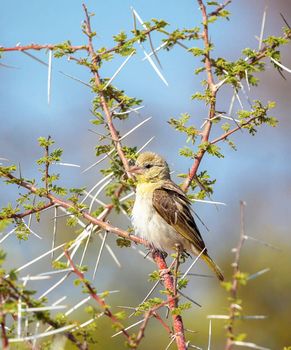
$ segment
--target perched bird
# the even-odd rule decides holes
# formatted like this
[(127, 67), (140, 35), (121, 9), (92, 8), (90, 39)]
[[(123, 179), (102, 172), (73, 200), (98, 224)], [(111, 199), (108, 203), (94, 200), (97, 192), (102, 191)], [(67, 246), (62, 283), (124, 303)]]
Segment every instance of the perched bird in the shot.
[(149, 242), (150, 246), (158, 250), (166, 252), (175, 250), (178, 246), (182, 251), (191, 252), (198, 255), (203, 251), (201, 257), (214, 272), (221, 282), (224, 278), (221, 271), (208, 254), (205, 245), (198, 228), (191, 213), (190, 202), (183, 191), (171, 180), (168, 164), (161, 156), (151, 152), (146, 152), (139, 155), (134, 166), (130, 169), (135, 175), (137, 180), (136, 193), (136, 197), (132, 212), (132, 221), (136, 234)]

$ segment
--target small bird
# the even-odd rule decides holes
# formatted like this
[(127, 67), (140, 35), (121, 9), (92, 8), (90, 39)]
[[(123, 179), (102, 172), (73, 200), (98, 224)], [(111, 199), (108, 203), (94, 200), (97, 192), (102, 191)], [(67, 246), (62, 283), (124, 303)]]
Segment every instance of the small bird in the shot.
[(136, 197), (132, 212), (132, 218), (133, 226), (137, 235), (148, 241), (151, 247), (164, 252), (172, 251), (178, 248), (182, 251), (191, 252), (198, 256), (203, 251), (201, 257), (215, 273), (220, 281), (224, 279), (223, 275), (219, 268), (209, 256), (204, 242), (197, 226), (191, 213), (191, 203), (182, 190), (171, 180), (169, 168), (167, 162), (160, 156), (152, 152), (144, 152), (138, 156), (135, 165), (131, 168), (131, 172), (135, 174), (137, 182), (136, 189)]

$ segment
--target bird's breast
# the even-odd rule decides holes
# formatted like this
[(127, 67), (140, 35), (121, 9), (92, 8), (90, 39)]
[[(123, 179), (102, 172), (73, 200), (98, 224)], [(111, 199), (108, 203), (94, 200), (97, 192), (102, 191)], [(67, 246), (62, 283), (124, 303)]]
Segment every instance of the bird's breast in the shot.
[(132, 220), (133, 226), (137, 235), (146, 240), (153, 246), (158, 249), (164, 251), (170, 251), (174, 249), (177, 242), (186, 248), (190, 244), (182, 236), (177, 233), (175, 229), (166, 222), (155, 209), (152, 202), (152, 192), (145, 191), (141, 191), (137, 190), (136, 197), (132, 212)]

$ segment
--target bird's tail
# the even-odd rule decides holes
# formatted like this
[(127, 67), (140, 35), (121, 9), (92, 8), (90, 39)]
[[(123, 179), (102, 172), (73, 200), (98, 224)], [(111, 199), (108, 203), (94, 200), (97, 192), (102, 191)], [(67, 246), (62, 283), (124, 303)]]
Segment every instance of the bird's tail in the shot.
[(220, 269), (216, 263), (206, 254), (202, 254), (201, 257), (207, 264), (215, 273), (219, 280), (222, 281), (224, 280), (224, 277)]

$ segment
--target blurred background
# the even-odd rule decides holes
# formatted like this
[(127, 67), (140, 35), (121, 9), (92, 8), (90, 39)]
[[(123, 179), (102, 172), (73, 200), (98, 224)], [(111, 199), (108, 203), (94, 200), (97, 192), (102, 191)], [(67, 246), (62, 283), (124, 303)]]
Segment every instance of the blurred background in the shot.
[[(240, 291), (245, 315), (267, 315), (266, 320), (250, 320), (236, 323), (236, 330), (247, 334), (247, 340), (275, 350), (291, 345), (290, 289), (291, 285), (290, 257), (291, 191), (290, 133), (291, 85), (290, 73), (284, 72), (286, 81), (274, 70), (270, 62), (266, 60), (266, 72), (260, 75), (261, 82), (259, 88), (252, 88), (249, 94), (251, 99), (258, 98), (265, 102), (272, 100), (278, 102), (273, 114), (280, 120), (277, 129), (262, 127), (255, 137), (238, 132), (233, 138), (238, 147), (237, 153), (222, 145), (225, 159), (205, 158), (199, 170), (207, 169), (212, 178), (217, 178), (213, 199), (227, 204), (219, 207), (203, 203), (194, 204), (195, 210), (209, 228), (209, 233), (200, 225), (202, 233), (211, 254), (224, 271), (227, 279), (231, 278), (232, 249), (237, 243), (239, 235), (239, 200), (246, 201), (246, 234), (281, 248), (276, 250), (253, 241), (246, 241), (241, 258), (241, 269), (251, 274), (265, 268), (270, 268), (269, 272), (250, 282)], [(42, 157), (37, 142), (37, 137), (51, 135), (57, 146), (64, 149), (63, 161), (80, 165), (80, 168), (54, 166), (62, 175), (60, 183), (68, 187), (91, 187), (102, 177), (96, 168), (85, 173), (81, 172), (96, 160), (94, 150), (98, 137), (87, 130), (92, 128), (90, 108), (93, 96), (89, 88), (59, 73), (59, 70), (88, 82), (90, 78), (88, 70), (64, 59), (52, 59), (51, 103), (47, 104), (47, 67), (21, 52), (5, 53), (0, 65), (0, 116), (0, 158), (6, 158), (2, 164), (20, 164), (22, 176), (38, 178), (36, 159)], [(168, 87), (161, 81), (147, 61), (142, 60), (144, 55), (140, 49), (116, 78), (114, 83), (129, 95), (142, 99), (144, 107), (138, 115), (134, 114), (126, 121), (116, 123), (122, 134), (151, 115), (151, 120), (127, 138), (125, 144), (141, 146), (151, 137), (156, 137), (147, 149), (164, 155), (175, 173), (187, 172), (191, 165), (190, 161), (179, 156), (178, 151), (185, 143), (184, 137), (172, 129), (166, 121), (171, 117), (178, 117), (181, 113), (188, 112), (194, 125), (200, 126), (208, 114), (201, 104), (191, 101), (190, 95), (201, 89), (199, 82), (201, 78), (192, 74), (200, 62), (178, 46), (169, 52), (160, 51), (159, 55)], [(69, 39), (75, 45), (87, 43), (80, 27), (84, 17), (81, 1), (18, 1), (0, 2), (0, 45), (6, 47), (36, 43), (59, 43)], [(257, 48), (264, 10), (267, 6), (265, 35), (279, 35), (284, 24), (280, 12), (291, 24), (291, 11), (290, 0), (265, 1), (237, 0), (227, 8), (232, 12), (231, 21), (220, 20), (211, 27), (210, 34), (215, 46), (214, 56), (236, 60), (244, 47)], [(92, 25), (97, 34), (95, 48), (113, 46), (112, 36), (123, 30), (129, 32), (133, 27), (130, 5), (135, 8), (144, 21), (154, 18), (163, 19), (170, 24), (170, 29), (198, 26), (201, 21), (197, 3), (193, 1), (124, 1), (111, 0), (99, 2), (89, 0), (85, 3), (94, 14)], [(137, 305), (153, 285), (148, 282), (148, 274), (156, 267), (132, 249), (119, 249), (111, 237), (107, 240), (121, 263), (119, 268), (105, 249), (95, 280), (97, 290), (121, 290), (108, 298), (110, 305)], [(207, 349), (209, 314), (227, 314), (227, 293), (221, 288), (215, 279), (192, 277), (186, 293), (201, 304), (202, 308), (194, 307), (185, 314), (186, 327), (197, 332), (187, 334), (192, 343), (202, 348)], [(53, 221), (51, 212), (44, 216), (40, 226), (33, 223), (33, 229), (44, 238), (40, 240), (32, 236), (28, 241), (20, 242), (12, 235), (1, 244), (8, 253), (7, 268), (16, 268), (51, 248)], [(111, 339), (112, 330), (109, 321), (101, 319), (95, 349), (123, 349), (124, 339), (118, 337)], [(168, 343), (167, 335), (153, 321), (140, 349), (153, 349), (153, 340), (157, 349), (164, 349)], [(72, 305), (82, 298), (79, 288), (71, 289), (71, 276), (61, 286), (48, 295), (49, 301), (53, 302), (70, 291), (70, 296), (65, 303)], [(213, 320), (212, 325), (212, 349), (223, 349), (225, 339), (224, 320)], [(90, 279), (101, 240), (94, 236), (85, 260), (90, 269), (88, 275)], [(0, 205), (15, 201), (18, 190), (0, 182)], [(59, 219), (57, 243), (75, 238), (76, 232)], [(21, 276), (50, 270), (50, 257), (22, 272)], [(223, 89), (218, 102), (218, 110), (228, 111), (232, 94), (231, 90)], [(56, 282), (60, 275), (49, 280), (28, 284), (40, 295)], [(111, 77), (123, 60), (116, 59), (102, 68), (102, 77)], [(282, 64), (291, 68), (290, 44), (282, 49)], [(130, 224), (128, 220), (112, 215), (109, 221), (126, 229)], [(48, 53), (35, 51), (30, 53), (48, 63)], [(194, 267), (193, 272), (209, 273), (203, 264)], [(85, 321), (89, 316), (80, 312), (71, 316)], [(154, 46), (159, 46), (161, 37), (153, 35)], [(241, 96), (246, 108), (246, 100)]]

